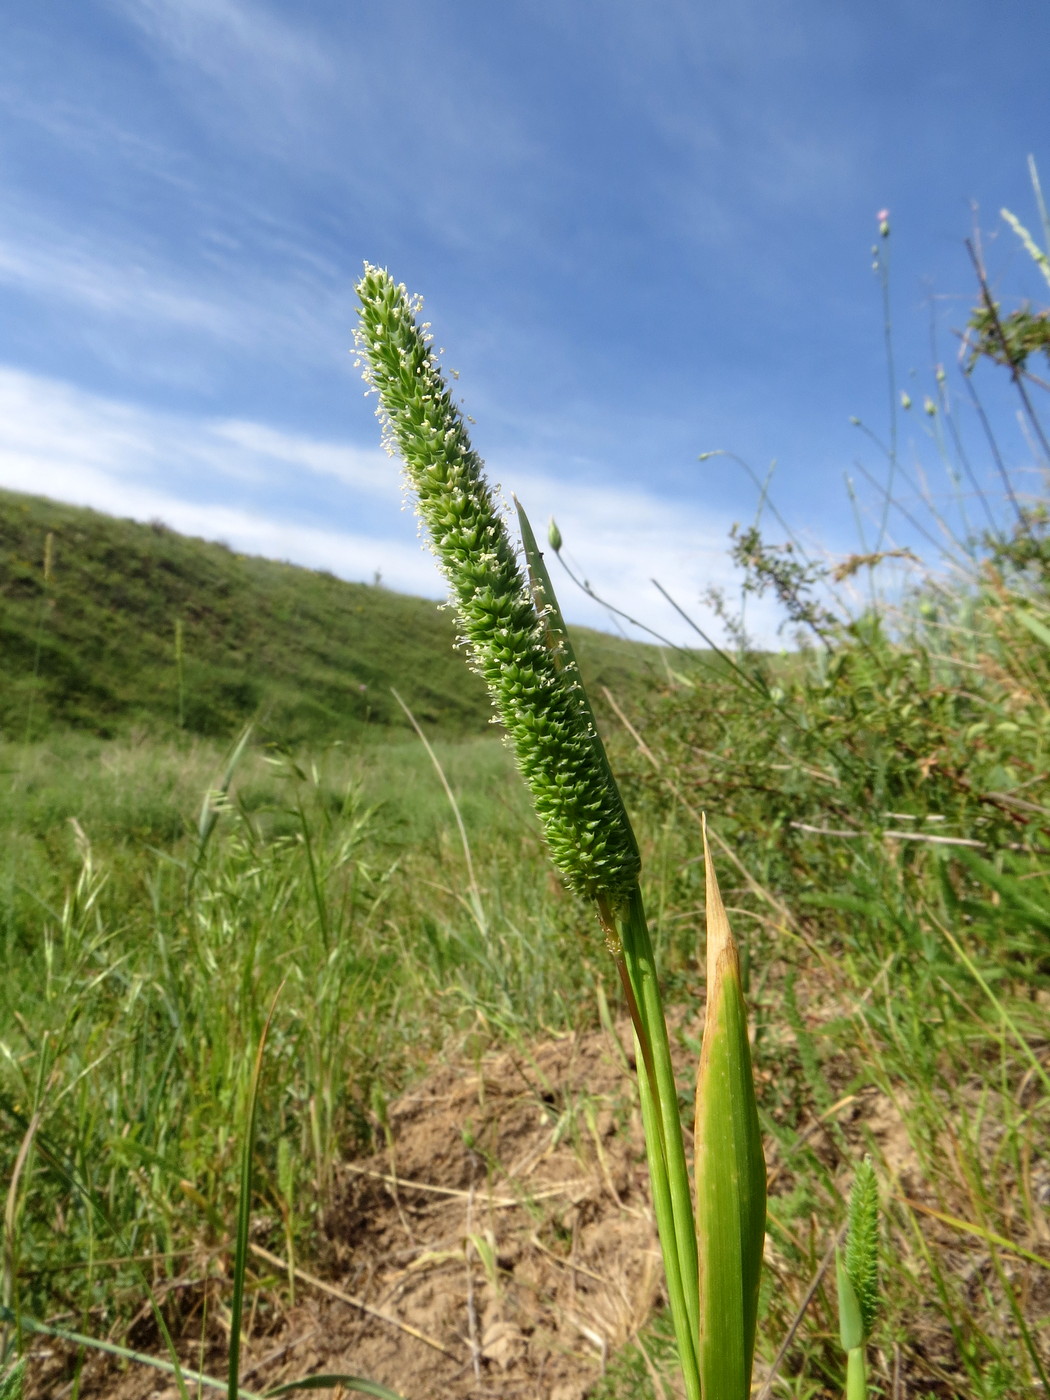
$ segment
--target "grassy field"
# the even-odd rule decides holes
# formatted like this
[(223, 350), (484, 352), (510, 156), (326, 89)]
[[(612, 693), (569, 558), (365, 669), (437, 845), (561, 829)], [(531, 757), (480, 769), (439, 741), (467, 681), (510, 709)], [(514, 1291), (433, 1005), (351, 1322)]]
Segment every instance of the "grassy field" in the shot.
[[(158, 1341), (140, 1315), (148, 1281), (175, 1331), (219, 1346), (252, 1055), (278, 989), (259, 1110), (256, 1189), (260, 1245), (332, 1274), (331, 1217), (342, 1162), (381, 1150), (396, 1097), (438, 1064), (468, 1067), (508, 1045), (533, 1062), (551, 1036), (588, 1035), (618, 996), (596, 928), (547, 872), (537, 831), (498, 738), (438, 740), (435, 752), (463, 819), (464, 845), (437, 770), (416, 738), (300, 747), (293, 755), (251, 745), (221, 797), (226, 746), (171, 729), (111, 739), (55, 727), (45, 739), (5, 744), (0, 929), (7, 971), (0, 993), (7, 1221), (4, 1302), (17, 1313), (96, 1337)], [(909, 632), (858, 622), (786, 670), (742, 653), (736, 672), (655, 687), (621, 705), (636, 731), (609, 728), (643, 841), (648, 899), (684, 1054), (695, 1045), (702, 893), (696, 813), (705, 806), (728, 848), (719, 856), (725, 893), (746, 950), (772, 1183), (759, 1376), (790, 1333), (774, 1393), (833, 1396), (841, 1382), (826, 1252), (840, 1223), (853, 1161), (868, 1150), (879, 1170), (885, 1208), (884, 1313), (872, 1367), (884, 1394), (991, 1397), (1044, 1393), (1050, 1308), (1050, 1066), (1050, 795), (1047, 778), (1050, 623), (1043, 591), (1000, 567), (955, 606), (912, 610)], [(659, 1313), (611, 1359), (596, 1395), (649, 1394), (667, 1347)], [(292, 1302), (287, 1279), (257, 1276), (255, 1330), (268, 1334)], [(82, 1393), (117, 1394), (116, 1383), (85, 1369)], [(215, 823), (199, 819), (206, 793)]]
[[(646, 1191), (621, 992), (592, 914), (551, 875), (529, 804), (435, 607), (50, 504), (5, 496), (0, 849), (0, 1110), (4, 1208), (2, 1356), (28, 1355), (27, 1396), (139, 1400), (178, 1389), (130, 1352), (221, 1378), (231, 1344), (238, 1210), (248, 1251), (240, 1394), (254, 1397), (291, 1380), (362, 1373), (406, 1396), (666, 1397), (678, 1393)], [(857, 1161), (871, 1155), (882, 1206), (882, 1306), (869, 1357), (874, 1396), (1001, 1400), (1050, 1394), (1050, 543), (1039, 503), (969, 548), (951, 584), (918, 575), (907, 594), (854, 615), (835, 607), (835, 578), (746, 533), (736, 543), (750, 588), (773, 588), (810, 640), (785, 662), (740, 646), (722, 663), (583, 637), (582, 663), (604, 704), (600, 718), (639, 833), (645, 893), (676, 1041), (683, 1110), (689, 1115), (703, 1010), (701, 811), (712, 823), (722, 893), (742, 947), (770, 1184), (756, 1395), (811, 1400), (843, 1393), (833, 1258)], [(393, 681), (426, 727), (429, 750), (386, 695)]]

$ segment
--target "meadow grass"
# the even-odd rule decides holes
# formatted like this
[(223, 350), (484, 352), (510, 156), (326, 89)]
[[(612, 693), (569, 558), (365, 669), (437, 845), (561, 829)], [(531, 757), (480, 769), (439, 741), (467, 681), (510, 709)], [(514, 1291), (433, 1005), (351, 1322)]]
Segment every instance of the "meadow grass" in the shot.
[[(437, 1053), (448, 1057), (594, 1022), (596, 982), (614, 1007), (620, 994), (602, 945), (582, 931), (576, 902), (541, 870), (542, 838), (497, 737), (436, 744), (467, 829), (484, 922), (468, 899), (465, 858), (440, 782), (418, 741), (292, 756), (252, 751), (242, 764), (203, 861), (195, 868), (196, 816), (223, 769), (223, 750), (206, 742), (112, 742), (62, 734), (17, 756), (17, 801), (5, 805), (2, 921), (7, 976), (0, 991), (7, 1175), (37, 1110), (40, 1118), (14, 1191), (7, 1300), (31, 1317), (66, 1316), (99, 1335), (138, 1310), (142, 1287), (132, 1256), (156, 1283), (190, 1273), (218, 1300), (239, 1185), (238, 1155), (253, 1047), (282, 978), (260, 1101), (255, 1210), (272, 1221), (273, 1242), (309, 1261), (336, 1164), (379, 1132), (383, 1106)], [(818, 1279), (778, 1374), (777, 1395), (834, 1394), (842, 1376), (833, 1270), (826, 1261), (859, 1155), (872, 1153), (885, 1210), (883, 1309), (870, 1352), (873, 1383), (891, 1392), (1001, 1397), (1039, 1393), (1044, 1382), (1049, 1250), (1046, 1236), (1050, 891), (1044, 871), (1046, 675), (1050, 652), (992, 593), (977, 614), (902, 638), (844, 637), (834, 657), (794, 666), (780, 704), (801, 728), (731, 681), (665, 690), (630, 714), (646, 751), (625, 731), (607, 731), (634, 813), (649, 883), (653, 934), (670, 1004), (693, 1005), (703, 889), (696, 802), (717, 786), (721, 829), (742, 863), (722, 867), (723, 896), (744, 941), (763, 1129), (770, 1157), (769, 1244), (759, 1327), (759, 1377)], [(187, 1293), (175, 1289), (164, 1304), (175, 1327)], [(973, 848), (903, 838), (909, 835), (982, 842)], [(607, 1384), (635, 1376), (626, 1355)], [(258, 1306), (284, 1307), (279, 1289)]]
[[(696, 1063), (700, 925), (712, 909), (702, 856), (701, 809), (717, 814), (713, 846), (725, 905), (738, 937), (768, 1174), (765, 1269), (758, 1307), (755, 1393), (798, 1400), (854, 1393), (989, 1400), (1050, 1394), (1050, 781), (1050, 561), (1045, 518), (1034, 509), (988, 542), (954, 583), (918, 578), (912, 596), (850, 618), (805, 609), (810, 578), (787, 572), (753, 534), (746, 543), (755, 588), (780, 578), (789, 613), (815, 624), (815, 644), (782, 662), (740, 646), (723, 666), (682, 654), (641, 688), (613, 695), (601, 728), (636, 830), (653, 945), (675, 1034)], [(384, 1136), (390, 1102), (435, 1060), (465, 1064), (493, 1045), (521, 1047), (627, 1009), (615, 968), (583, 903), (543, 868), (543, 833), (495, 735), (414, 738), (249, 746), (220, 797), (226, 745), (175, 731), (176, 709), (167, 724), (108, 741), (60, 729), (0, 748), (8, 801), (0, 806), (0, 925), (7, 975), (0, 986), (0, 1100), (5, 1198), (2, 1291), (5, 1360), (43, 1319), (73, 1336), (126, 1338), (151, 1285), (161, 1317), (183, 1343), (208, 1332), (198, 1313), (235, 1326), (230, 1259), (247, 1232), (300, 1263), (320, 1254), (338, 1164)], [(872, 1161), (882, 1244), (878, 1312), (853, 1318), (835, 1259), (859, 1162)], [(609, 1365), (594, 1394), (604, 1400), (675, 1393), (676, 1344), (661, 1312)], [(252, 1281), (256, 1317), (273, 1317), (291, 1305), (293, 1271)], [(689, 1131), (693, 1084), (681, 1080), (676, 1105)], [(252, 1077), (266, 1026), (265, 1073)], [(245, 1206), (246, 1144), (255, 1184)], [(593, 866), (575, 882), (591, 896)]]
[[(534, 863), (540, 841), (526, 811), (506, 799), (507, 755), (495, 739), (441, 747), (452, 784), (486, 771), (494, 778), (488, 802), (463, 791), (464, 817), (488, 838), (475, 857), (486, 922), (483, 929), (462, 896), (462, 850), (449, 838), (444, 794), (419, 745), (352, 757), (337, 749), (310, 762), (255, 755), (244, 764), (203, 859), (197, 860), (195, 821), (202, 797), (222, 769), (219, 750), (123, 746), (68, 739), (61, 765), (37, 753), (21, 821), (5, 842), (3, 937), (9, 975), (1, 991), (6, 1107), (17, 1125), (44, 1111), (35, 1141), (56, 1155), (22, 1177), (17, 1273), (30, 1301), (71, 1270), (84, 1309), (119, 1296), (119, 1263), (96, 1279), (92, 1261), (98, 1213), (68, 1200), (70, 1173), (101, 1202), (136, 1254), (154, 1255), (181, 1245), (206, 1252), (222, 1234), (238, 1179), (236, 1148), (247, 1066), (272, 996), (285, 983), (272, 1031), (259, 1152), (275, 1175), (280, 1142), (289, 1141), (306, 1214), (295, 1226), (307, 1230), (341, 1152), (369, 1137), (377, 1098), (397, 1091), (412, 1066), (479, 1020), (533, 1032), (540, 1017), (563, 1021), (575, 979), (526, 955), (543, 925), (574, 938), (569, 910), (522, 902), (521, 871)], [(112, 781), (91, 791), (84, 775), (99, 772), (99, 758), (109, 762)], [(405, 893), (427, 888), (424, 908)], [(92, 1286), (79, 1293), (79, 1270)]]

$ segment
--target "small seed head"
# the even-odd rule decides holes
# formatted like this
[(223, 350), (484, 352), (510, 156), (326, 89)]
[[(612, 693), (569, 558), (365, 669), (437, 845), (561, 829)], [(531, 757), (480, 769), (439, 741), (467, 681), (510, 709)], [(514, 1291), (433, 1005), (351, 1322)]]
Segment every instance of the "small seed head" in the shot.
[(879, 1198), (877, 1178), (869, 1156), (858, 1165), (850, 1197), (845, 1255), (845, 1268), (857, 1297), (865, 1338), (870, 1336), (879, 1303)]

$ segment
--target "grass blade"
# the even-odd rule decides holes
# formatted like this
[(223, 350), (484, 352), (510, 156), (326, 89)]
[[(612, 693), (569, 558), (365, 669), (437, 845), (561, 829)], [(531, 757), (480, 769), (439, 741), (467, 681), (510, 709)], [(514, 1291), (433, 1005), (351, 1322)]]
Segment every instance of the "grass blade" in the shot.
[[(158, 1370), (174, 1377), (182, 1387), (187, 1379), (197, 1385), (218, 1391), (227, 1390), (227, 1382), (170, 1361), (131, 1349), (118, 1344), (40, 1322), (23, 1314), (19, 1320), (25, 1330), (41, 1336), (49, 1336), (76, 1346), (99, 1351)], [(258, 1393), (238, 1388), (235, 1400), (262, 1400)], [(0, 1308), (0, 1315), (7, 1321), (14, 1320), (8, 1310)], [(6, 1400), (5, 1393), (0, 1389), (0, 1400)]]
[[(144, 1271), (134, 1257), (134, 1251), (98, 1195), (82, 1181), (74, 1168), (68, 1163), (42, 1130), (38, 1129), (34, 1138), (36, 1149), (57, 1177), (65, 1183), (75, 1195), (82, 1199), (124, 1249), (130, 1263), (138, 1275), (149, 1302), (150, 1309), (172, 1359), (170, 1364), (165, 1363), (162, 1369), (169, 1369), (174, 1376), (181, 1400), (189, 1400), (175, 1344), (163, 1315), (157, 1298)], [(6, 1093), (0, 1092), (0, 1107), (27, 1132), (30, 1123)], [(15, 1316), (5, 1307), (0, 1307), (0, 1319), (5, 1327), (16, 1321)], [(40, 1332), (40, 1325), (33, 1325), (19, 1314), (18, 1324)], [(95, 1345), (89, 1338), (83, 1343)]]
[(339, 1387), (382, 1400), (404, 1400), (399, 1394), (371, 1380), (351, 1375), (333, 1374), (329, 1375), (317, 1375), (286, 1383), (265, 1392), (264, 1400), (299, 1390), (313, 1390), (332, 1389)]
[(276, 992), (259, 1040), (250, 1084), (242, 1144), (233, 1283), (234, 1287), (231, 1309), (229, 1362), (228, 1367), (228, 1400), (238, 1400), (239, 1367), (245, 1279), (250, 1235), (253, 1160), (258, 1101), (265, 1047), (278, 1000), (284, 985), (283, 980)]
[(0, 1400), (21, 1400), (26, 1362), (24, 1358), (20, 1358), (0, 1379)]
[(249, 723), (242, 732), (228, 758), (223, 776), (217, 789), (210, 790), (205, 794), (198, 820), (197, 841), (193, 874), (200, 868), (219, 817), (220, 804), (227, 794), (250, 741), (254, 726)]

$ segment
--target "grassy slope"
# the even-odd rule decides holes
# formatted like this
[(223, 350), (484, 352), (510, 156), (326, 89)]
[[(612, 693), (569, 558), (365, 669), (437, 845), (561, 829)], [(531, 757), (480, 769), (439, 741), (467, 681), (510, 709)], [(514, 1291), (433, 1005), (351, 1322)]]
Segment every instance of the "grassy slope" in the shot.
[[(303, 766), (247, 756), (203, 858), (194, 840), (201, 793), (221, 770), (221, 744), (175, 735), (103, 739), (55, 730), (44, 743), (0, 745), (0, 768), (14, 800), (0, 808), (0, 1046), (0, 1180), (10, 1181), (18, 1146), (39, 1111), (38, 1149), (12, 1195), (18, 1225), (10, 1297), (30, 1315), (114, 1316), (143, 1289), (130, 1265), (87, 1270), (85, 1261), (157, 1251), (170, 1278), (187, 1269), (176, 1249), (211, 1251), (234, 1219), (244, 1084), (267, 1008), (282, 981), (259, 1120), (257, 1195), (275, 1223), (268, 1242), (323, 1268), (322, 1212), (340, 1159), (379, 1130), (387, 1100), (441, 1051), (460, 1064), (490, 1043), (519, 1042), (593, 1024), (599, 982), (615, 1012), (619, 992), (592, 919), (553, 880), (504, 748), (482, 738), (438, 747), (474, 849), (471, 875), (439, 782), (418, 742), (309, 750)], [(732, 852), (718, 854), (724, 894), (748, 954), (762, 1118), (770, 1164), (769, 1255), (760, 1326), (760, 1375), (789, 1331), (839, 1224), (855, 1158), (870, 1150), (883, 1186), (885, 1307), (871, 1354), (877, 1393), (991, 1400), (1050, 1393), (1046, 1218), (1050, 1097), (1047, 1028), (1050, 909), (1050, 658), (1048, 588), (988, 570), (965, 596), (898, 619), (892, 638), (867, 618), (775, 677), (764, 658), (740, 657), (756, 683), (717, 673), (628, 709), (647, 739), (647, 755), (614, 736), (614, 757), (636, 818), (658, 954), (670, 1000), (695, 1027), (702, 888), (695, 813), (704, 806)], [(814, 1293), (782, 1370), (777, 1392), (798, 1400), (842, 1394), (833, 1289)], [(610, 1374), (605, 1400), (652, 1395), (646, 1359), (627, 1348)], [(55, 1164), (70, 1161), (123, 1236), (110, 1238)], [(282, 1185), (282, 1145), (295, 1173)]]
[[(248, 755), (203, 859), (196, 859), (195, 813), (222, 760), (210, 741), (117, 740), (56, 732), (45, 744), (0, 746), (15, 800), (0, 818), (0, 955), (10, 972), (0, 985), (0, 1179), (6, 1180), (34, 1112), (40, 1149), (19, 1187), (15, 1302), (30, 1315), (114, 1316), (126, 1297), (141, 1305), (142, 1282), (120, 1262), (89, 1272), (86, 1260), (158, 1252), (171, 1278), (188, 1270), (175, 1249), (211, 1251), (234, 1219), (244, 1083), (267, 1010), (281, 982), (259, 1122), (257, 1199), (274, 1223), (268, 1243), (325, 1269), (323, 1216), (339, 1161), (378, 1131), (389, 1098), (441, 1052), (464, 1066), (489, 1043), (518, 1044), (594, 1024), (597, 984), (620, 1012), (614, 974), (591, 917), (552, 880), (506, 750), (484, 738), (438, 746), (471, 841), (478, 899), (440, 784), (418, 742), (336, 748), (299, 767)], [(758, 1348), (761, 1375), (787, 1333), (839, 1225), (855, 1159), (871, 1151), (884, 1190), (884, 1308), (871, 1358), (878, 1391), (956, 1400), (1006, 1400), (1048, 1392), (1046, 1229), (1050, 1095), (1047, 1055), (1050, 802), (1050, 649), (1019, 620), (1019, 602), (996, 588), (894, 641), (865, 626), (836, 638), (830, 656), (801, 657), (779, 707), (725, 676), (633, 707), (652, 757), (613, 742), (643, 848), (646, 893), (665, 985), (688, 1037), (696, 1025), (702, 890), (695, 811), (704, 805), (741, 866), (719, 849), (723, 890), (748, 954), (761, 1110), (770, 1168), (769, 1251)], [(842, 1395), (833, 1288), (811, 1298), (775, 1392), (797, 1400)], [(647, 1362), (628, 1347), (610, 1373), (602, 1400), (653, 1397)], [(71, 1161), (124, 1237), (115, 1241), (71, 1193), (54, 1160)], [(282, 1185), (281, 1142), (296, 1174)], [(667, 1353), (658, 1330), (648, 1353)]]
[[(0, 491), (0, 732), (11, 738), (44, 734), (54, 725), (80, 727), (106, 738), (143, 722), (162, 731), (179, 722), (179, 691), (175, 652), (176, 619), (184, 628), (184, 728), (199, 735), (227, 736), (255, 714), (261, 718), (264, 733), (288, 742), (322, 742), (404, 722), (389, 689), (394, 684), (420, 720), (455, 734), (483, 732), (490, 715), (484, 689), (455, 652), (453, 617), (432, 602), (281, 563), (235, 554), (222, 545), (184, 538), (162, 526), (142, 525), (38, 498)], [(590, 632), (576, 633), (582, 664), (590, 680), (629, 690), (657, 663), (654, 649)], [(52, 577), (43, 578), (47, 533), (54, 534)]]

